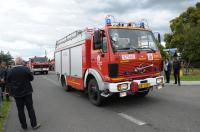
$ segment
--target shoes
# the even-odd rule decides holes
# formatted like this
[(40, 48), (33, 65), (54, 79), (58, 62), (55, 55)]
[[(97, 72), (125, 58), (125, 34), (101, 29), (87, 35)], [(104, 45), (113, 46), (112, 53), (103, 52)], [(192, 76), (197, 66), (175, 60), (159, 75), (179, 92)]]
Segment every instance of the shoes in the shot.
[(27, 126), (21, 126), (23, 130), (27, 130)]
[(35, 130), (37, 129), (42, 125), (38, 124), (32, 128)]

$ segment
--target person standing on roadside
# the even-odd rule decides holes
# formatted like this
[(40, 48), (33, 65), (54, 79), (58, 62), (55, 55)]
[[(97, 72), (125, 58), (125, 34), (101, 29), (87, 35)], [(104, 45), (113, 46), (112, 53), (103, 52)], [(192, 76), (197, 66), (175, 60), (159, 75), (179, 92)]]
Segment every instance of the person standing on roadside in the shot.
[(170, 83), (171, 67), (171, 63), (168, 58), (167, 58), (165, 62), (164, 67), (166, 78), (166, 83)]
[(2, 91), (1, 96), (2, 100), (4, 100), (4, 96), (6, 92), (6, 78), (7, 74), (6, 63), (4, 62), (2, 62), (0, 68), (0, 81), (1, 93)]
[(19, 122), (20, 120), (21, 126), (25, 131), (27, 129), (26, 116), (25, 117), (24, 107), (26, 106), (30, 120), (32, 128), (35, 129), (39, 128), (41, 126), (37, 122), (33, 105), (32, 94), (33, 91), (32, 86), (30, 82), (33, 80), (33, 76), (28, 67), (24, 66), (23, 65), (23, 61), (21, 57), (17, 57), (15, 61), (15, 66), (8, 71), (7, 76), (7, 87), (9, 88), (10, 92), (10, 93), (15, 99), (18, 112)]
[(178, 86), (182, 85), (180, 83), (180, 74), (181, 64), (179, 60), (178, 61), (177, 56), (174, 56), (173, 66), (174, 74), (175, 83), (173, 84), (177, 84), (178, 82)]

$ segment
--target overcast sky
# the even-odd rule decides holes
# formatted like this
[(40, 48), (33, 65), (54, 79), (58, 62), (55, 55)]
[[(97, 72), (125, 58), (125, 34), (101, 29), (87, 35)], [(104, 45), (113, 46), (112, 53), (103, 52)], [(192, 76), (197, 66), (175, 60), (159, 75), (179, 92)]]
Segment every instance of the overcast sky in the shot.
[(103, 26), (105, 17), (109, 14), (114, 15), (117, 21), (135, 21), (139, 19), (147, 19), (150, 27), (154, 31), (159, 31), (162, 35), (167, 32), (170, 32), (169, 21), (177, 16), (182, 12), (186, 10), (190, 6), (194, 6), (200, 0), (0, 0), (0, 49), (6, 52), (9, 51), (14, 57), (21, 56), (25, 59), (34, 56), (45, 56), (45, 49), (46, 49), (48, 57), (52, 58), (55, 45), (55, 41), (76, 30), (85, 28), (86, 27), (97, 27), (99, 28)]

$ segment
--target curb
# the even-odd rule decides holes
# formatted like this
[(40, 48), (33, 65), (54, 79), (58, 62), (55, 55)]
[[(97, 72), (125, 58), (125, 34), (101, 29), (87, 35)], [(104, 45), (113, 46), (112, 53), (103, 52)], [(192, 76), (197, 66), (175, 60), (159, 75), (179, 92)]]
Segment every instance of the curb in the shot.
[[(188, 84), (182, 83), (181, 82), (181, 86), (200, 86), (200, 83), (195, 83), (197, 84), (193, 83), (189, 84), (188, 82)], [(166, 84), (165, 82), (164, 86), (178, 86), (175, 84)]]

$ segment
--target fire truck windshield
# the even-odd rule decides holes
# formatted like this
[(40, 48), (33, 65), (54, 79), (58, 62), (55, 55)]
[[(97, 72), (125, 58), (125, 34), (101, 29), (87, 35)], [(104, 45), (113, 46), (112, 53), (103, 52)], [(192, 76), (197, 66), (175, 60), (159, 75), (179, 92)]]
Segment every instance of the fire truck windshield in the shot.
[(47, 58), (34, 58), (34, 60), (33, 61), (37, 63), (42, 63), (47, 62)]
[(156, 47), (156, 42), (152, 32), (148, 31), (139, 30), (129, 29), (109, 29), (109, 32), (112, 46), (114, 51), (119, 51), (136, 50), (154, 50), (152, 51), (158, 50), (157, 45)]

